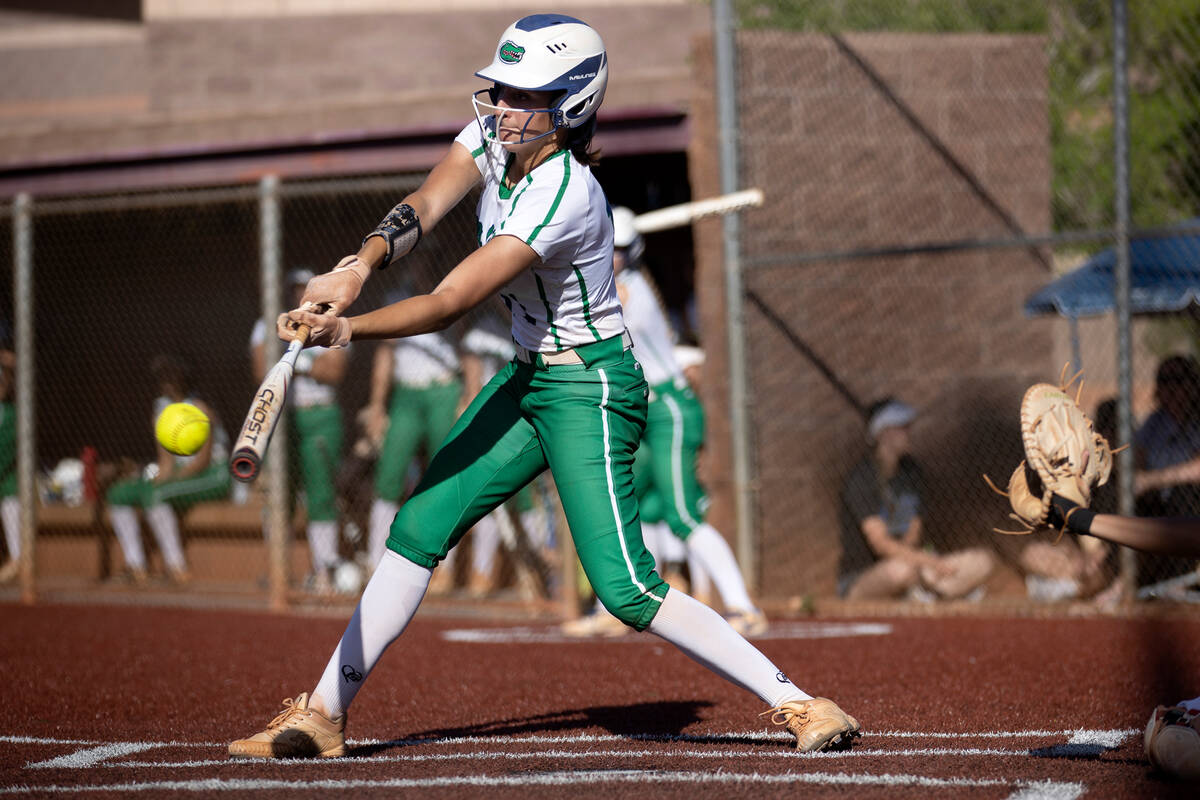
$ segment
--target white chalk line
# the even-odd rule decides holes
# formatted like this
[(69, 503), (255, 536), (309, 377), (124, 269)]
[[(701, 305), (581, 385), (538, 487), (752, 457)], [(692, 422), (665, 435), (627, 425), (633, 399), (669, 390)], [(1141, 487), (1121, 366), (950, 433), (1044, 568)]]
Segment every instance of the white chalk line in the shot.
[[(652, 770), (581, 770), (492, 776), (473, 774), (451, 777), (372, 780), (305, 779), (301, 781), (203, 778), (181, 781), (159, 781), (81, 786), (0, 786), (0, 794), (65, 793), (88, 791), (136, 792), (151, 791), (184, 791), (199, 792), (298, 789), (434, 788), (448, 785), (489, 787), (585, 785), (597, 780), (649, 783), (735, 783), (917, 786), (931, 788), (1012, 787), (1006, 800), (1076, 800), (1087, 787), (1073, 782), (1008, 779), (932, 778), (913, 774), (746, 773)], [(414, 753), (353, 757), (348, 759), (282, 760), (271, 764), (307, 767), (324, 764), (345, 766), (376, 763), (441, 763), (465, 760), (499, 762), (542, 759), (581, 760), (593, 758), (750, 759), (794, 759), (797, 763), (889, 757), (981, 757), (1018, 758), (1038, 757), (1038, 750), (987, 747), (878, 749), (860, 746), (849, 751), (804, 754), (789, 750), (635, 750), (621, 749), (578, 751), (556, 749), (524, 752)], [(0, 743), (88, 746), (71, 754), (29, 764), (27, 768), (223, 768), (238, 765), (262, 765), (265, 760), (220, 758), (166, 762), (112, 760), (155, 748), (225, 748), (226, 742), (111, 742), (19, 736), (0, 736)], [(614, 742), (694, 743), (744, 741), (748, 743), (787, 741), (791, 736), (786, 733), (737, 731), (704, 735), (625, 735), (582, 734), (563, 736), (477, 736), (388, 740), (349, 740), (352, 746), (418, 746), (562, 744)], [(958, 739), (1067, 738), (1068, 742), (1040, 749), (1047, 756), (1072, 747), (1113, 748), (1140, 729), (1068, 729), (1060, 730), (953, 732), (883, 731), (870, 734), (881, 739), (929, 737)], [(1098, 756), (1096, 750), (1081, 752)]]
[[(699, 734), (609, 734), (531, 735), (425, 736), (409, 739), (347, 739), (346, 744), (353, 747), (413, 747), (425, 745), (439, 745), (536, 744), (560, 745), (612, 741), (653, 741), (727, 744), (731, 741), (761, 742), (790, 741), (792, 734), (770, 730), (751, 732), (744, 730), (729, 730), (721, 733)], [(871, 739), (1042, 739), (1068, 737), (1067, 744), (1115, 747), (1132, 735), (1141, 733), (1141, 728), (1094, 729), (1088, 728), (1068, 728), (1053, 730), (967, 730), (963, 732), (938, 732), (934, 730), (865, 730), (864, 734)], [(229, 741), (192, 741), (116, 742), (91, 739), (57, 739), (40, 736), (0, 735), (0, 744), (61, 746), (68, 745), (99, 747), (118, 745), (136, 745), (140, 747), (227, 747)]]
[(885, 775), (793, 772), (778, 774), (677, 771), (589, 770), (581, 772), (564, 771), (496, 776), (472, 775), (423, 778), (359, 779), (306, 779), (299, 781), (272, 779), (222, 779), (212, 778), (181, 781), (157, 781), (100, 785), (0, 787), (0, 794), (171, 791), (203, 792), (273, 790), (355, 790), (383, 788), (400, 789), (475, 786), (479, 787), (514, 787), (592, 785), (598, 782), (636, 783), (781, 784), (914, 786), (928, 788), (1015, 787), (1011, 800), (1076, 800), (1086, 788), (1079, 783), (1056, 781), (1016, 781), (988, 778), (938, 778), (910, 775)]
[[(804, 753), (793, 750), (782, 751), (724, 750), (635, 750), (615, 749), (605, 750), (477, 751), (450, 753), (353, 756), (348, 759), (285, 759), (279, 760), (239, 758), (202, 759), (178, 761), (118, 761), (94, 765), (112, 768), (194, 768), (235, 765), (260, 765), (266, 762), (283, 766), (305, 767), (318, 765), (443, 762), (486, 760), (533, 760), (547, 758), (562, 760), (616, 757), (629, 759), (648, 758), (740, 759), (833, 760), (904, 757), (984, 756), (1025, 758), (1040, 757), (1035, 751), (994, 748), (916, 748), (889, 750), (858, 747), (851, 750)], [(1079, 751), (1083, 754), (1094, 751)]]
[[(661, 643), (660, 639), (651, 635), (629, 635), (607, 638), (565, 636), (557, 626), (544, 626), (540, 627), (518, 626), (509, 628), (453, 629), (445, 631), (440, 635), (446, 641), (494, 644), (525, 643), (574, 643), (602, 641), (608, 643)], [(792, 622), (773, 622), (766, 632), (749, 637), (754, 640), (777, 639), (817, 639), (891, 635), (894, 626), (884, 623)]]
[[(561, 735), (494, 735), (427, 737), (396, 739), (346, 739), (350, 747), (387, 746), (395, 747), (472, 745), (479, 744), (560, 744), (622, 742), (705, 743), (727, 744), (731, 741), (743, 741), (750, 743), (788, 742), (793, 738), (786, 732), (762, 731), (728, 731), (709, 734), (583, 734)], [(1068, 738), (1067, 744), (1097, 745), (1115, 747), (1130, 736), (1141, 733), (1141, 728), (1111, 729), (1080, 729), (944, 732), (884, 730), (863, 732), (870, 740), (908, 738), (966, 740), (975, 739)], [(229, 741), (211, 742), (170, 741), (117, 743), (88, 739), (66, 739), (12, 735), (0, 735), (0, 743), (101, 747), (117, 745), (135, 745), (140, 748), (225, 748)]]

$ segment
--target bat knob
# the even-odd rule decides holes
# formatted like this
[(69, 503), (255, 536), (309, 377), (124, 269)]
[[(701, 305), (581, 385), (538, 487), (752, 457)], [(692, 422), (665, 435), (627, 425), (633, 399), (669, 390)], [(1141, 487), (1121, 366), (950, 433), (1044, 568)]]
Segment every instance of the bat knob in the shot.
[(260, 464), (258, 457), (252, 451), (244, 450), (235, 452), (230, 462), (230, 471), (232, 476), (239, 481), (246, 483), (253, 481), (257, 476)]

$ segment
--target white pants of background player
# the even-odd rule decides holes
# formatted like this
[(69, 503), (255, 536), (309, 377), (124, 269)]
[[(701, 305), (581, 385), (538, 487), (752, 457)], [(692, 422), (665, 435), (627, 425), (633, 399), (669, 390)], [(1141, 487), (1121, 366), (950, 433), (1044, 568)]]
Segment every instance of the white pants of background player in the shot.
[[(144, 509), (146, 520), (154, 534), (165, 564), (170, 571), (185, 572), (186, 564), (180, 536), (177, 516), (170, 504), (160, 503)], [(131, 506), (110, 506), (108, 510), (112, 526), (121, 546), (126, 566), (132, 570), (144, 572), (147, 568), (145, 552), (142, 543), (136, 508)]]

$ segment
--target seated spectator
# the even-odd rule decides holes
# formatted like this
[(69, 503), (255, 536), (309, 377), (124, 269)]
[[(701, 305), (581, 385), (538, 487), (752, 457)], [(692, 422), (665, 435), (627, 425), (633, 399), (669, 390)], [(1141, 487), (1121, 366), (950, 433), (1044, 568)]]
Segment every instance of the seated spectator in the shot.
[(979, 598), (983, 584), (991, 572), (995, 561), (985, 549), (972, 549), (950, 554), (938, 554), (923, 544), (921, 469), (910, 453), (910, 426), (917, 416), (914, 408), (891, 397), (875, 403), (869, 411), (868, 430), (873, 449), (850, 473), (842, 490), (842, 550), (838, 586), (839, 595), (848, 599), (940, 599)]
[(210, 435), (201, 449), (191, 456), (175, 456), (156, 443), (157, 461), (143, 474), (130, 476), (113, 484), (105, 493), (110, 521), (121, 547), (128, 577), (136, 586), (148, 581), (147, 561), (142, 542), (137, 511), (141, 509), (157, 541), (165, 565), (168, 580), (176, 584), (186, 583), (190, 578), (179, 532), (177, 511), (199, 502), (225, 498), (231, 488), (228, 468), (229, 444), (227, 434), (210, 406), (191, 394), (183, 367), (169, 356), (159, 355), (152, 360), (150, 369), (159, 391), (150, 420), (151, 432), (161, 411), (172, 402), (188, 402), (200, 408), (210, 420)]
[[(1155, 388), (1156, 408), (1135, 431), (1133, 441), (1136, 471), (1134, 479), (1137, 515), (1145, 517), (1200, 517), (1200, 363), (1191, 355), (1176, 355), (1162, 360), (1156, 373)], [(1144, 586), (1186, 573), (1194, 567), (1191, 561), (1159, 554), (1139, 554), (1137, 584)]]

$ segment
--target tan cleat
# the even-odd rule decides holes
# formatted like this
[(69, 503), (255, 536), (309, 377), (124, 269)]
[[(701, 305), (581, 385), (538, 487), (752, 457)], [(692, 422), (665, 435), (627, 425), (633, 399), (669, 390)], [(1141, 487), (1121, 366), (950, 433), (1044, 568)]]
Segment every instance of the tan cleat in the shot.
[(730, 625), (741, 637), (748, 638), (762, 635), (767, 632), (769, 625), (767, 618), (762, 612), (756, 609), (745, 611), (739, 611), (729, 614), (726, 618)]
[(777, 725), (784, 725), (796, 738), (796, 748), (803, 752), (848, 749), (856, 736), (860, 736), (860, 725), (854, 718), (846, 714), (831, 700), (824, 698), (814, 698), (809, 700), (786, 702), (765, 712), (759, 716), (771, 715), (771, 721)]
[(346, 714), (332, 720), (309, 706), (309, 695), (301, 692), (294, 701), (290, 698), (283, 701), (284, 711), (272, 720), (265, 730), (248, 738), (235, 741), (229, 745), (229, 754), (234, 757), (281, 758), (340, 757), (346, 753), (344, 734)]
[(576, 619), (567, 621), (561, 624), (560, 631), (565, 636), (573, 638), (614, 638), (624, 636), (632, 630), (617, 618), (606, 611), (597, 611)]

